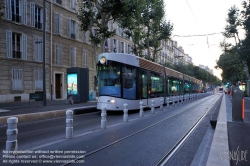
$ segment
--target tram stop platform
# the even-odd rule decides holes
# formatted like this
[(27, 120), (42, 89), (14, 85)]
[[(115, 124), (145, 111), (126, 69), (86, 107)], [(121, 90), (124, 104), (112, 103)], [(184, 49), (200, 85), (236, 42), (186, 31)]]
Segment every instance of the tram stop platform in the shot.
[(243, 121), (244, 122), (238, 122), (232, 121), (232, 96), (224, 93), (223, 97), (216, 126), (214, 135), (207, 162), (206, 166), (213, 166), (217, 165), (228, 166), (250, 166), (250, 97), (244, 97), (244, 111), (245, 115)]
[(7, 123), (7, 118), (14, 116), (18, 118), (18, 123), (34, 121), (47, 119), (61, 117), (66, 115), (66, 110), (69, 109), (74, 110), (74, 114), (85, 113), (96, 111), (96, 107), (97, 101), (91, 101), (79, 103), (70, 104), (64, 100), (58, 100), (50, 101), (46, 100), (46, 106), (43, 106), (43, 102), (41, 101), (23, 102), (4, 103), (0, 103), (0, 126), (8, 124)]

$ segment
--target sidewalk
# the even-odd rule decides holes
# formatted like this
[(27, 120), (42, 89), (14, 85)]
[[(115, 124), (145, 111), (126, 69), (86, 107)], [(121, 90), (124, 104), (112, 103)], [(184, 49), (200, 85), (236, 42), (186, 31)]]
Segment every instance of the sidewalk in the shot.
[(1, 103), (0, 106), (0, 125), (2, 125), (6, 124), (6, 122), (7, 118), (13, 116), (18, 117), (19, 123), (37, 120), (41, 120), (50, 118), (54, 118), (58, 117), (65, 116), (65, 111), (68, 109), (75, 110), (76, 114), (77, 110), (81, 111), (85, 109), (95, 109), (97, 101), (91, 101), (80, 103), (74, 103), (73, 105), (66, 103), (66, 100), (58, 100), (54, 101), (47, 101), (46, 107), (42, 105), (44, 104), (40, 101), (31, 101), (29, 106), (29, 102), (25, 102), (5, 103)]
[(250, 98), (245, 98), (245, 117), (243, 122), (236, 122), (232, 121), (232, 96), (224, 95), (222, 101), (215, 131), (207, 163), (207, 166), (217, 165), (234, 166), (250, 166)]

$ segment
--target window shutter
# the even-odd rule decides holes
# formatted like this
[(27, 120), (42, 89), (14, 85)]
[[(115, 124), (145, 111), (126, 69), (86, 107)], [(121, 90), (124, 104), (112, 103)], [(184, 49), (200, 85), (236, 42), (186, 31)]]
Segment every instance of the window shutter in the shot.
[(21, 45), (22, 51), (22, 59), (27, 60), (27, 35), (26, 34), (22, 34), (22, 41)]
[(6, 33), (6, 53), (8, 58), (12, 58), (13, 57), (12, 46), (12, 31), (7, 30)]
[(22, 23), (26, 25), (27, 25), (27, 0), (23, 0), (23, 6), (22, 19)]
[(56, 34), (60, 34), (60, 14), (56, 13), (55, 16), (56, 21), (54, 22), (56, 23), (55, 28), (55, 32)]
[(55, 64), (57, 64), (58, 66), (59, 62), (59, 45), (56, 44), (56, 57)]
[(86, 37), (86, 31), (83, 31), (83, 42), (87, 42)]
[(79, 25), (76, 21), (75, 23), (75, 39), (78, 40), (79, 38)]
[(108, 46), (107, 50), (108, 49), (109, 52), (111, 50), (110, 46), (111, 46), (110, 42), (110, 38), (107, 39)]
[(38, 42), (38, 38), (35, 38), (34, 45), (34, 58), (36, 62), (38, 59), (38, 46), (39, 46)]
[(12, 11), (11, 4), (11, 0), (5, 0), (5, 16), (7, 20), (12, 20)]
[(59, 32), (61, 36), (62, 34), (62, 28), (63, 30), (62, 26), (63, 16), (59, 14), (59, 19), (60, 17), (59, 22)]
[(60, 65), (62, 65), (62, 52), (63, 54), (62, 50), (62, 46), (60, 46), (59, 49), (59, 55)]
[(49, 18), (47, 9), (45, 9), (46, 20), (45, 29), (47, 31), (49, 31), (48, 24), (49, 26)]
[[(42, 31), (43, 29), (43, 23), (44, 25), (43, 18), (44, 17), (43, 12), (44, 8), (43, 7), (40, 11), (41, 25), (42, 23)], [(46, 22), (46, 18), (45, 16), (45, 20)], [(45, 25), (46, 25), (46, 24), (45, 23)], [(46, 29), (45, 28), (45, 30), (46, 30)]]
[(43, 53), (43, 41), (44, 40), (40, 39), (41, 44), (40, 42), (39, 47), (40, 45), (39, 50), (40, 48), (39, 55), (40, 55), (39, 58), (40, 61), (43, 61), (44, 56), (43, 58), (44, 54)]
[(76, 67), (76, 48), (74, 46), (74, 54), (73, 58), (74, 56), (74, 62), (73, 60), (74, 64), (74, 67)]
[(34, 73), (34, 78), (35, 86), (34, 84), (35, 88), (36, 90), (38, 87), (37, 83), (38, 85), (37, 81), (38, 83), (38, 70), (35, 70)]
[(62, 0), (62, 6), (65, 7), (65, 0)]
[(124, 53), (128, 53), (128, 45), (129, 44), (125, 43), (125, 48)]
[(31, 27), (35, 27), (35, 4), (31, 2), (30, 5), (30, 25)]
[(69, 39), (71, 35), (71, 20), (72, 19), (68, 18), (68, 35)]
[(122, 42), (118, 42), (120, 43), (120, 48), (119, 52), (122, 53)]
[(70, 52), (70, 58), (71, 62), (69, 63), (71, 63), (71, 67), (74, 67), (74, 47), (71, 47)]

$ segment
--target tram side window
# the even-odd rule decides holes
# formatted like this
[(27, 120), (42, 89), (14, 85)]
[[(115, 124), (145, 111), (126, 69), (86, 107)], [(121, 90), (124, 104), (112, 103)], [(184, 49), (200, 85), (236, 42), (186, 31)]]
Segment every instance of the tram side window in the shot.
[(138, 89), (139, 87), (141, 91), (140, 92), (140, 96), (142, 99), (146, 99), (147, 97), (147, 93), (148, 95), (147, 90), (148, 90), (147, 87), (147, 81), (148, 77), (147, 76), (147, 72), (142, 70), (141, 69), (140, 74), (139, 78), (140, 76), (139, 80), (140, 78), (140, 83)]
[(167, 94), (171, 96), (172, 95), (179, 95), (177, 94), (181, 93), (182, 89), (181, 91), (180, 81), (179, 79), (172, 77), (171, 76), (168, 80), (168, 90), (169, 94)]
[(132, 99), (136, 99), (136, 68), (132, 67), (123, 67), (122, 70), (123, 90), (123, 98)]
[(163, 76), (159, 74), (153, 73), (151, 73), (151, 81), (149, 85), (151, 86), (149, 86), (150, 92), (150, 97), (158, 97), (163, 96)]
[(118, 97), (121, 97), (120, 74), (120, 68), (119, 66), (115, 66), (109, 65), (108, 66), (104, 65), (100, 65), (99, 67), (98, 65), (98, 85), (99, 95), (106, 95)]
[(190, 90), (190, 83), (188, 81), (184, 81), (184, 94), (188, 94)]

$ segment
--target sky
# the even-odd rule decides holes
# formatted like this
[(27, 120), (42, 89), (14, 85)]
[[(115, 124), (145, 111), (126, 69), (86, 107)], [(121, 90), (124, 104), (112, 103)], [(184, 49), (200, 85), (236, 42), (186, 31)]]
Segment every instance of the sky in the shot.
[[(223, 32), (226, 25), (226, 21), (228, 10), (234, 5), (240, 9), (242, 9), (241, 4), (243, 0), (164, 0), (165, 6), (166, 20), (170, 20), (171, 23), (173, 23), (174, 29), (172, 33), (172, 40), (177, 41), (178, 45), (183, 47), (185, 53), (192, 57), (193, 64), (198, 66), (199, 64), (207, 66), (213, 70), (214, 75), (221, 79), (221, 71), (214, 68), (216, 65), (216, 61), (222, 53), (220, 46), (220, 42), (222, 42), (224, 38), (221, 32)], [(244, 38), (244, 34), (242, 31), (240, 38)], [(179, 36), (193, 36), (191, 37), (177, 37)], [(205, 35), (198, 37), (193, 35)], [(215, 35), (208, 35), (213, 34)]]

